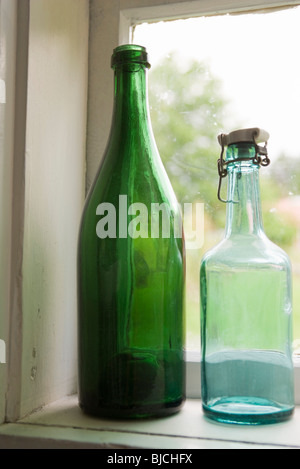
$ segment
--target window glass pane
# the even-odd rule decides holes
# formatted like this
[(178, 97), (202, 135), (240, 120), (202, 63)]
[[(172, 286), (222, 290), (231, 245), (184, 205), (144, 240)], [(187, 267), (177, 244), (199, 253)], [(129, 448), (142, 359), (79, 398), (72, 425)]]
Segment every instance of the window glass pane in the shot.
[[(270, 239), (283, 248), (290, 256), (293, 265), (294, 299), (294, 347), (300, 349), (300, 142), (299, 138), (300, 76), (299, 46), (300, 42), (300, 6), (293, 9), (269, 13), (232, 16), (207, 17), (139, 25), (134, 30), (134, 42), (147, 47), (152, 65), (149, 77), (149, 94), (151, 114), (154, 131), (159, 150), (180, 204), (200, 202), (204, 204), (204, 243), (200, 249), (187, 249), (187, 348), (198, 351), (200, 347), (199, 296), (199, 267), (201, 258), (205, 251), (217, 243), (223, 237), (226, 206), (217, 200), (217, 160), (221, 151), (217, 141), (217, 134), (245, 127), (262, 127), (270, 133), (268, 147), (272, 165), (260, 171), (263, 212), (265, 230)], [(226, 194), (226, 182), (221, 193)]]

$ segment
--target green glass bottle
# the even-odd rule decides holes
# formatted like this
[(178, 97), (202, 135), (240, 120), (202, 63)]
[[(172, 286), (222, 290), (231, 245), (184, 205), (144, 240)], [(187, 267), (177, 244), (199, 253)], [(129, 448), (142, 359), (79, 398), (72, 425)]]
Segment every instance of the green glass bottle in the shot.
[(160, 158), (152, 132), (148, 107), (147, 87), (148, 57), (145, 47), (134, 45), (124, 45), (116, 48), (112, 56), (115, 84), (114, 107), (111, 131), (103, 161), (86, 201), (81, 223), (78, 250), (78, 296), (79, 312), (78, 316), (79, 356), (79, 402), (82, 409), (91, 415), (117, 418), (133, 418), (168, 415), (179, 410), (184, 401), (185, 385), (184, 342), (184, 301), (185, 257), (184, 242), (180, 209)]
[[(218, 137), (223, 149), (219, 163), (220, 180), (228, 174), (227, 213), (225, 237), (217, 246), (204, 255), (201, 265), (200, 275), (201, 297), (201, 326), (202, 360), (201, 366), (202, 396), (204, 413), (210, 418), (222, 422), (242, 424), (259, 424), (280, 422), (290, 417), (294, 408), (294, 394), (292, 348), (292, 305), (291, 268), (289, 259), (285, 252), (268, 239), (263, 228), (259, 189), (259, 168), (269, 163), (266, 147), (258, 146), (259, 142), (268, 140), (268, 135), (265, 131), (256, 128), (237, 131)], [(223, 150), (227, 146), (226, 160), (223, 160)]]

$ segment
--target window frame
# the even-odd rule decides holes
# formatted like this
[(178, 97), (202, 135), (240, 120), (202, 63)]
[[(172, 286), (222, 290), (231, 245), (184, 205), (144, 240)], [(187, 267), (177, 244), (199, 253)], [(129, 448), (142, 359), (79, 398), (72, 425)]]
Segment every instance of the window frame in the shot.
[(10, 283), (11, 263), (12, 227), (12, 211), (13, 177), (14, 170), (13, 163), (15, 147), (14, 140), (15, 120), (15, 93), (16, 71), (16, 47), (17, 39), (16, 35), (17, 13), (17, 9), (16, 0), (0, 0), (0, 49), (1, 53), (0, 70), (0, 78), (2, 89), (0, 100), (0, 153), (1, 157), (0, 172), (1, 188), (0, 205), (1, 227), (0, 258), (1, 258), (0, 269), (1, 284), (0, 289), (0, 339), (4, 345), (5, 360), (2, 363), (0, 355), (0, 424), (5, 420), (6, 408), (7, 370), (6, 363), (7, 351), (7, 346), (9, 339)]
[[(299, 5), (300, 1), (244, 0), (213, 0), (194, 0), (190, 1), (180, 0), (122, 0), (118, 2), (103, 0), (92, 0), (90, 16), (90, 63), (87, 146), (87, 174), (86, 185), (88, 190), (95, 175), (99, 162), (99, 155), (103, 154), (108, 136), (112, 111), (112, 80), (109, 72), (111, 51), (118, 45), (132, 42), (133, 34), (133, 29), (136, 25), (146, 22), (154, 22), (194, 17), (231, 14), (241, 14), (249, 12), (264, 12), (276, 9), (283, 9)], [(200, 358), (199, 354), (187, 351), (186, 355), (187, 373), (187, 398), (200, 398), (200, 368), (199, 364)], [(300, 360), (295, 359), (294, 363), (295, 377), (295, 390), (296, 404), (300, 404)], [(106, 115), (107, 119), (101, 119), (102, 115)], [(99, 109), (103, 110), (100, 117)]]
[[(91, 185), (97, 171), (99, 162), (99, 155), (103, 155), (109, 133), (112, 111), (113, 85), (109, 71), (110, 67), (111, 52), (116, 46), (132, 42), (132, 31), (135, 26), (144, 22), (152, 22), (193, 17), (232, 14), (288, 8), (299, 4), (299, 0), (278, 1), (266, 0), (213, 0), (156, 0), (90, 0), (90, 30), (89, 53), (89, 97), (87, 139), (87, 170), (86, 179), (87, 191)], [(106, 118), (102, 119), (103, 114)]]
[[(46, 284), (53, 294), (60, 295), (62, 285), (51, 272), (49, 259), (43, 255), (51, 249), (52, 259), (61, 242), (72, 246), (73, 252), (68, 254), (67, 261), (76, 263), (76, 250), (77, 226), (84, 201), (85, 177), (85, 160), (88, 48), (89, 0), (78, 0), (74, 6), (71, 0), (49, 2), (37, 0), (0, 0), (0, 43), (1, 55), (0, 78), (6, 82), (6, 102), (0, 113), (0, 127), (5, 129), (0, 138), (1, 157), (0, 175), (6, 195), (1, 200), (0, 214), (1, 224), (0, 256), (3, 261), (0, 266), (0, 273), (6, 281), (1, 283), (0, 338), (6, 342), (6, 363), (0, 363), (0, 423), (14, 422), (40, 407), (76, 391), (77, 372), (76, 333), (76, 314), (68, 301), (75, 301), (76, 277), (74, 268), (65, 277), (68, 287), (59, 299), (59, 307), (55, 308), (50, 295), (43, 295), (41, 285)], [(37, 213), (30, 202), (30, 198), (40, 201), (43, 192), (48, 203), (41, 206), (41, 214), (45, 221), (37, 222)], [(48, 123), (60, 107), (70, 115), (64, 119), (53, 119), (54, 124), (60, 125), (58, 132)], [(49, 56), (43, 53), (43, 48), (51, 51), (50, 57), (63, 65), (57, 70), (53, 65), (48, 73)], [(31, 64), (39, 66), (39, 70), (47, 74), (47, 79), (41, 79), (42, 87), (34, 86), (39, 79)], [(60, 136), (59, 151), (54, 152), (50, 132)], [(32, 306), (33, 302), (39, 302), (44, 298), (43, 316), (37, 317), (36, 313), (41, 311)], [(59, 198), (58, 187), (63, 191), (62, 203), (52, 205), (53, 197)], [(40, 225), (40, 243), (32, 242), (38, 230), (32, 220)], [(55, 330), (69, 332), (72, 327), (72, 341), (59, 334)], [(72, 133), (65, 151), (60, 151), (67, 138), (62, 130)], [(36, 275), (35, 285), (40, 287), (33, 289), (31, 280), (41, 267), (44, 275)], [(36, 260), (35, 266), (26, 267), (26, 250), (28, 259)], [(49, 113), (49, 108), (42, 112), (42, 101), (46, 107), (51, 103), (55, 112)], [(70, 178), (70, 170), (73, 176), (66, 192), (63, 180)], [(37, 60), (30, 60), (36, 51), (35, 44), (41, 49)], [(59, 274), (64, 272), (65, 264), (56, 263)], [(34, 34), (34, 25), (40, 27), (44, 35)], [(60, 40), (64, 35), (55, 34), (57, 25), (68, 40)], [(57, 209), (56, 216), (48, 216), (50, 207)], [(41, 363), (39, 379), (36, 375), (36, 362)], [(64, 233), (65, 237), (49, 235), (55, 228), (57, 233)], [(66, 379), (64, 367), (72, 373), (71, 379)], [(39, 164), (42, 160), (52, 168), (47, 170)], [(48, 187), (40, 182), (44, 174), (48, 181)], [(60, 352), (61, 346), (67, 350), (68, 357)], [(70, 87), (69, 78), (75, 75), (76, 79)], [(41, 12), (44, 20), (43, 26), (38, 22)], [(33, 255), (34, 245), (39, 251), (38, 255)], [(51, 246), (47, 246), (46, 239), (48, 233)], [(40, 117), (33, 116), (37, 110), (41, 112)], [(33, 128), (37, 122), (39, 128), (36, 133)], [(70, 230), (71, 236), (65, 234), (66, 227)], [(26, 289), (28, 293), (26, 302), (23, 295)], [(61, 92), (61, 86), (66, 88), (66, 93)], [(34, 177), (37, 182), (35, 189), (33, 183)], [(70, 219), (68, 210), (72, 206)], [(39, 163), (33, 165), (33, 158)], [(71, 198), (69, 190), (74, 191)], [(73, 141), (75, 148), (71, 150)], [(70, 202), (66, 208), (68, 197)]]

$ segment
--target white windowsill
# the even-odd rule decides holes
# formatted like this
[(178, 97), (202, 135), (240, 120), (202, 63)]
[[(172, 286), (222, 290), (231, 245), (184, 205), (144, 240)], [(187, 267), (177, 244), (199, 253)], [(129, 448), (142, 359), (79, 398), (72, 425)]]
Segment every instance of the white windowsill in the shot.
[(287, 422), (263, 426), (243, 426), (219, 424), (207, 420), (203, 415), (200, 399), (188, 399), (180, 413), (167, 418), (135, 421), (117, 421), (98, 419), (84, 415), (78, 407), (76, 395), (58, 401), (47, 406), (16, 423), (8, 423), (0, 426), (0, 449), (41, 448), (78, 448), (135, 449), (139, 448), (158, 449), (282, 449), (300, 448), (300, 406), (296, 407), (293, 417)]

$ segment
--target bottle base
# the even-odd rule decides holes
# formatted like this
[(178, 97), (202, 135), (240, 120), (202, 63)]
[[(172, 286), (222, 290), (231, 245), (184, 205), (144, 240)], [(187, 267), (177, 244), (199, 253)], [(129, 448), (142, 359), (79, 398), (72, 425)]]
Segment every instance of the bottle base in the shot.
[(251, 397), (245, 397), (223, 398), (215, 401), (210, 405), (205, 405), (203, 402), (203, 409), (205, 416), (212, 420), (224, 423), (246, 425), (259, 425), (279, 423), (288, 420), (292, 415), (294, 410), (294, 406), (284, 407), (266, 399)]
[(84, 413), (91, 416), (101, 418), (105, 418), (119, 420), (147, 419), (154, 418), (158, 418), (167, 417), (177, 413), (181, 410), (186, 400), (182, 399), (175, 402), (164, 404), (160, 404), (144, 406), (124, 407), (114, 406), (98, 407), (82, 404), (84, 403), (79, 402), (79, 406)]

